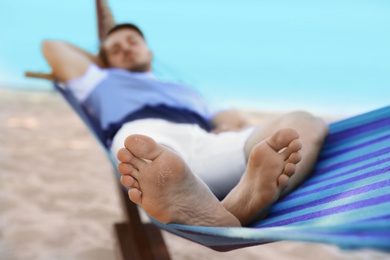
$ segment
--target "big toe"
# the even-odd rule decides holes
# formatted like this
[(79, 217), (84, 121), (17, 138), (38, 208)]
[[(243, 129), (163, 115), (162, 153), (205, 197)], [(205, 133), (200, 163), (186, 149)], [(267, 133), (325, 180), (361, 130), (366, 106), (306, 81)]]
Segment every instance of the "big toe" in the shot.
[(162, 150), (161, 146), (160, 146), (151, 138), (147, 136), (141, 135), (131, 135), (126, 138), (126, 139), (124, 144), (126, 149), (130, 151), (135, 157), (151, 160), (153, 160), (158, 157)]
[(284, 148), (288, 147), (290, 143), (299, 138), (299, 135), (297, 131), (293, 129), (289, 128), (284, 128), (277, 131), (271, 136), (266, 140), (269, 146), (271, 146), (275, 151), (279, 151)]

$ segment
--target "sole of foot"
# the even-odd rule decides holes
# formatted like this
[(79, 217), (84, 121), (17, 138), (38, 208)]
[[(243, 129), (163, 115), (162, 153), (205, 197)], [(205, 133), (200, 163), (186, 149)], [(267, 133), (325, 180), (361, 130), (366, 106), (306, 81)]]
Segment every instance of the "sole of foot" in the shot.
[(222, 203), (229, 211), (239, 219), (242, 225), (245, 225), (264, 216), (267, 210), (279, 197), (281, 193), (287, 186), (290, 178), (295, 172), (296, 165), (301, 159), (301, 155), (299, 151), (302, 147), (298, 133), (292, 129), (286, 128), (277, 131), (265, 140), (255, 146), (252, 150), (248, 160), (247, 168), (240, 181), (237, 185), (227, 196)]
[(151, 138), (141, 135), (131, 135), (125, 140), (124, 147), (119, 150), (117, 156), (120, 162), (118, 165), (118, 172), (122, 174), (121, 181), (123, 185), (129, 188), (129, 198), (135, 203), (144, 209), (149, 216), (162, 223), (171, 223), (204, 226), (239, 226), (241, 222), (228, 211), (223, 206), (202, 181), (196, 176), (192, 172), (180, 156), (170, 149), (157, 143)]

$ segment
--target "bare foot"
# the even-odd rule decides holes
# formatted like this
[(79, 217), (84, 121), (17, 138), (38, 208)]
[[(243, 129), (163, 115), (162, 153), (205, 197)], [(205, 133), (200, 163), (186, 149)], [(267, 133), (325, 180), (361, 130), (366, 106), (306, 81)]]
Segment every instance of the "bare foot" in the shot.
[(125, 148), (120, 149), (117, 156), (120, 161), (118, 167), (118, 171), (122, 174), (121, 181), (123, 185), (130, 188), (129, 192), (129, 196), (132, 201), (143, 208), (147, 214), (158, 221), (165, 223), (172, 223), (203, 226), (240, 226), (240, 222), (229, 212), (222, 205), (203, 182), (193, 174), (183, 160), (176, 153), (169, 149), (156, 143), (154, 140), (146, 136), (138, 135), (130, 135), (125, 141)]
[(288, 185), (289, 179), (295, 172), (295, 167), (301, 158), (299, 151), (302, 146), (297, 132), (292, 129), (281, 129), (265, 140), (254, 147), (249, 157), (246, 171), (237, 185), (225, 198), (222, 203), (229, 211), (239, 219), (242, 225), (247, 224), (254, 220), (264, 216), (268, 207), (278, 199), (283, 189)]

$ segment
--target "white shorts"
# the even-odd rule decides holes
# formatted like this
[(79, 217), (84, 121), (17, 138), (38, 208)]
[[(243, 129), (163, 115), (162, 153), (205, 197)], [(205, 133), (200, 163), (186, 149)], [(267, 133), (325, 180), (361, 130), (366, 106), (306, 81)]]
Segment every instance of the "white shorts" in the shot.
[(225, 132), (218, 134), (209, 133), (198, 126), (194, 124), (182, 124), (169, 122), (159, 119), (144, 119), (134, 121), (124, 124), (114, 137), (111, 148), (111, 152), (116, 157), (118, 150), (124, 146), (124, 141), (128, 135), (139, 134), (149, 136), (159, 143), (169, 147), (177, 152), (189, 166), (192, 172), (200, 177), (217, 197), (222, 198), (237, 184), (245, 170), (246, 166), (246, 158), (244, 152), (244, 147), (247, 140), (253, 131), (253, 127), (239, 132)]

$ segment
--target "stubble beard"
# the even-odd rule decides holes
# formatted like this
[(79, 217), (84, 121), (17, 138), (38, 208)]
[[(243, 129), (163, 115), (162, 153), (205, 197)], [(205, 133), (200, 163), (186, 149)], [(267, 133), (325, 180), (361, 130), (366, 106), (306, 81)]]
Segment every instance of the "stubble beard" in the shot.
[(127, 70), (133, 72), (146, 72), (150, 71), (150, 67), (151, 67), (150, 63), (143, 63), (141, 64), (136, 64), (129, 66), (128, 66)]

